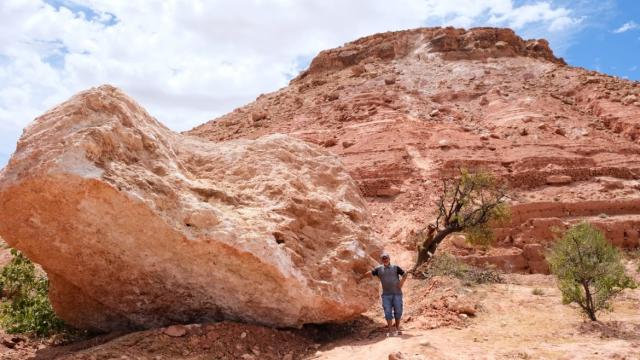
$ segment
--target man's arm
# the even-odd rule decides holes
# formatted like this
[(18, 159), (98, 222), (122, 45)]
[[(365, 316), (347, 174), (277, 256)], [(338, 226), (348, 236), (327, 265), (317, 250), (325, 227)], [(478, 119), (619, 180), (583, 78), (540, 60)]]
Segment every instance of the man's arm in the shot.
[(408, 273), (398, 266), (397, 269), (398, 274), (401, 276), (401, 279), (398, 285), (399, 288), (402, 288), (408, 276)]
[(400, 281), (399, 283), (399, 287), (402, 288), (404, 283), (406, 280), (408, 276), (408, 273), (405, 272), (402, 276)]
[(376, 269), (370, 270), (360, 276), (357, 280), (357, 282), (359, 282), (364, 279), (369, 277), (376, 276), (377, 274), (377, 267)]

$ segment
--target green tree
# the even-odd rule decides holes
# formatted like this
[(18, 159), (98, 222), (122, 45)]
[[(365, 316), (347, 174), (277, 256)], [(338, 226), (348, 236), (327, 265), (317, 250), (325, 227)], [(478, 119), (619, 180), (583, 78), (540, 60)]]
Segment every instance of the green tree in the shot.
[(509, 219), (509, 211), (506, 204), (507, 194), (506, 187), (498, 181), (492, 174), (483, 171), (471, 172), (462, 169), (456, 177), (443, 180), (441, 193), (436, 203), (437, 208), (435, 224), (431, 224), (417, 234), (418, 243), (418, 256), (414, 269), (427, 262), (433, 257), (439, 245), (448, 235), (458, 232), (465, 233), (470, 243), (488, 245), (494, 240), (494, 234), (490, 226), (491, 222), (500, 222)]
[(21, 253), (12, 248), (11, 253), (13, 257), (9, 264), (5, 266), (0, 274), (0, 288), (3, 292), (3, 300), (0, 304), (0, 324), (10, 333), (33, 333), (39, 336), (45, 336), (65, 329), (64, 323), (58, 318), (53, 310), (48, 297), (48, 279), (43, 275), (38, 274), (33, 263)]
[(590, 320), (596, 321), (596, 313), (602, 310), (611, 310), (610, 300), (625, 288), (633, 288), (637, 285), (626, 275), (620, 252), (605, 240), (604, 235), (590, 224), (583, 222), (566, 231), (560, 240), (556, 243), (547, 259), (550, 265), (551, 271), (558, 279), (558, 285), (562, 294), (563, 304), (577, 303)]

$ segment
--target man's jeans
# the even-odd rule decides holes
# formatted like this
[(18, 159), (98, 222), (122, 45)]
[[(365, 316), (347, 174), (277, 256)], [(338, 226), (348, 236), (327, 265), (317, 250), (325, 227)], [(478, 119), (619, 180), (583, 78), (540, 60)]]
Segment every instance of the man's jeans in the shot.
[(382, 294), (382, 303), (386, 320), (391, 320), (395, 317), (396, 320), (400, 320), (403, 310), (402, 298), (402, 294)]

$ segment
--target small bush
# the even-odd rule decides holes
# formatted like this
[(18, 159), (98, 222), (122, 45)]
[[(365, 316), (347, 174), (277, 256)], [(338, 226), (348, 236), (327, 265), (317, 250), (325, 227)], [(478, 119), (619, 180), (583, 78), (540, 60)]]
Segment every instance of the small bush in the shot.
[(558, 279), (558, 285), (562, 293), (563, 303), (577, 303), (590, 320), (596, 321), (596, 312), (611, 309), (610, 299), (626, 288), (633, 288), (637, 285), (626, 275), (620, 252), (606, 241), (602, 233), (588, 223), (583, 222), (570, 228), (556, 244), (547, 259), (550, 265), (551, 271)]
[(452, 256), (448, 254), (437, 254), (429, 263), (427, 269), (423, 273), (426, 279), (435, 276), (445, 276), (454, 277), (462, 280), (465, 285), (469, 285), (489, 283), (497, 283), (502, 282), (502, 278), (499, 272), (492, 268), (480, 268), (466, 264)]
[(48, 280), (46, 276), (37, 274), (34, 264), (21, 253), (12, 248), (11, 253), (13, 257), (9, 264), (5, 266), (0, 274), (0, 289), (3, 289), (3, 300), (0, 304), (0, 324), (10, 333), (31, 333), (41, 336), (46, 336), (56, 332), (62, 331), (65, 327), (64, 323), (56, 316), (49, 301), (48, 294)]
[(544, 295), (544, 291), (540, 288), (534, 288), (532, 291), (532, 293), (533, 295), (540, 296)]

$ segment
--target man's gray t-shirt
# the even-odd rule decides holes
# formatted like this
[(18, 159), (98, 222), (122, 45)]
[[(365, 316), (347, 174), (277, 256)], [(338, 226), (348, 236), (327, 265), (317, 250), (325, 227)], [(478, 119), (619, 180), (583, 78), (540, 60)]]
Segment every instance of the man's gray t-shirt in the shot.
[(372, 270), (372, 275), (379, 277), (382, 285), (383, 291), (383, 295), (392, 294), (402, 294), (401, 290), (398, 286), (400, 281), (400, 277), (405, 273), (403, 269), (396, 265), (390, 265), (387, 267), (381, 265)]

